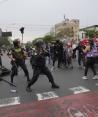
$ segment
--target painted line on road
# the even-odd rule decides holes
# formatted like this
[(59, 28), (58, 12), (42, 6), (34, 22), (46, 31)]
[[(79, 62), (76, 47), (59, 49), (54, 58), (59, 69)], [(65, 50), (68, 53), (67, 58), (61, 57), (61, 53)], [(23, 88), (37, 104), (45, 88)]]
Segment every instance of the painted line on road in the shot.
[(69, 88), (70, 91), (73, 91), (73, 94), (77, 94), (87, 92), (91, 91), (90, 90), (82, 86), (78, 86), (78, 87)]
[(55, 92), (51, 91), (50, 92), (46, 92), (39, 94), (41, 93), (37, 94), (36, 94), (38, 98), (39, 102), (41, 100), (45, 100), (55, 98), (59, 97)]
[(20, 98), (18, 97), (14, 97), (10, 98), (0, 99), (0, 107), (4, 107), (9, 106), (16, 105), (20, 104)]

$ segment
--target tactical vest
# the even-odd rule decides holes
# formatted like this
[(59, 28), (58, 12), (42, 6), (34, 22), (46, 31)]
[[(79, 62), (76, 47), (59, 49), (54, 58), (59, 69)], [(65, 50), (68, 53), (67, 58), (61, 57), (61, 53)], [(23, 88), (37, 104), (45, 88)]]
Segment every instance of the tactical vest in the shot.
[(16, 59), (25, 59), (26, 57), (25, 53), (23, 52), (22, 48), (16, 48), (18, 49), (14, 49), (13, 52), (13, 57)]

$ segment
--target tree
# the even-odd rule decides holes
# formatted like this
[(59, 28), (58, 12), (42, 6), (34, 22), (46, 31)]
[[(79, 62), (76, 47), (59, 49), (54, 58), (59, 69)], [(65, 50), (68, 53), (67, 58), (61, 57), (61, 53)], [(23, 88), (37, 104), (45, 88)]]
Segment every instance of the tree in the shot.
[(47, 35), (43, 37), (43, 41), (48, 42), (48, 43), (55, 40), (55, 37), (54, 37), (50, 35)]
[(56, 34), (56, 36), (60, 38), (64, 38), (64, 36), (69, 37), (73, 37), (73, 29), (71, 28), (64, 28), (66, 29), (61, 29), (59, 33)]
[(95, 36), (98, 37), (98, 31), (92, 30), (85, 30), (86, 34), (86, 36), (90, 38), (94, 38)]
[(6, 47), (11, 46), (11, 39), (7, 37), (0, 37), (0, 47), (5, 46)]
[(32, 46), (32, 42), (31, 41), (27, 41), (27, 43), (25, 44), (27, 47), (31, 47)]

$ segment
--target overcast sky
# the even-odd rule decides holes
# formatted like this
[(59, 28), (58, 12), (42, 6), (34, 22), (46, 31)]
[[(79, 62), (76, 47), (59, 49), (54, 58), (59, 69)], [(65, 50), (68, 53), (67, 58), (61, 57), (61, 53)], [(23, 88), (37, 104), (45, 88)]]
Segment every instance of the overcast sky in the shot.
[(80, 28), (83, 27), (93, 25), (98, 25), (98, 18), (97, 14), (98, 8), (98, 0), (0, 0), (0, 27), (1, 27), (3, 31), (13, 31), (13, 38), (21, 38), (21, 33), (20, 35), (19, 29), (22, 25), (23, 26), (25, 27), (24, 42), (28, 41), (26, 40), (31, 40), (35, 38), (36, 37), (41, 36), (46, 33), (49, 32), (51, 27), (57, 23), (62, 22), (64, 19), (64, 13), (66, 16), (66, 18), (73, 19), (79, 19), (80, 21)]

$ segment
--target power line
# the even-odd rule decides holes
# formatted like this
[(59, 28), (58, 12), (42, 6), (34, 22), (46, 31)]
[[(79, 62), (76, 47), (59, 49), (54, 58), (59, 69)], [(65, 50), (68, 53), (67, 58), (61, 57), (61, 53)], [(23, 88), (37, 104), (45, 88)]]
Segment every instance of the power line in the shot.
[(5, 24), (7, 25), (3, 24), (0, 24), (1, 26), (6, 27), (17, 27), (17, 28), (22, 26), (32, 28), (49, 28), (55, 26), (53, 25), (39, 25), (27, 24), (20, 24), (16, 23), (14, 24)]
[(36, 24), (38, 25), (34, 24), (36, 25), (32, 24), (20, 23), (11, 23), (9, 24), (8, 24), (4, 25), (6, 24), (1, 24), (1, 28), (3, 29), (10, 30), (19, 30), (19, 28), (23, 26), (23, 28), (24, 26), (26, 31), (35, 32), (44, 31), (48, 31), (49, 32), (52, 28), (54, 25), (48, 24)]
[[(21, 25), (24, 26), (26, 30), (31, 31), (40, 31), (43, 30), (41, 31), (45, 30), (49, 30), (54, 26), (50, 25)], [(17, 25), (19, 24), (15, 25), (9, 25), (11, 24), (7, 25), (4, 25), (6, 26), (2, 25), (1, 28), (4, 28), (12, 30), (17, 30), (22, 26)]]

